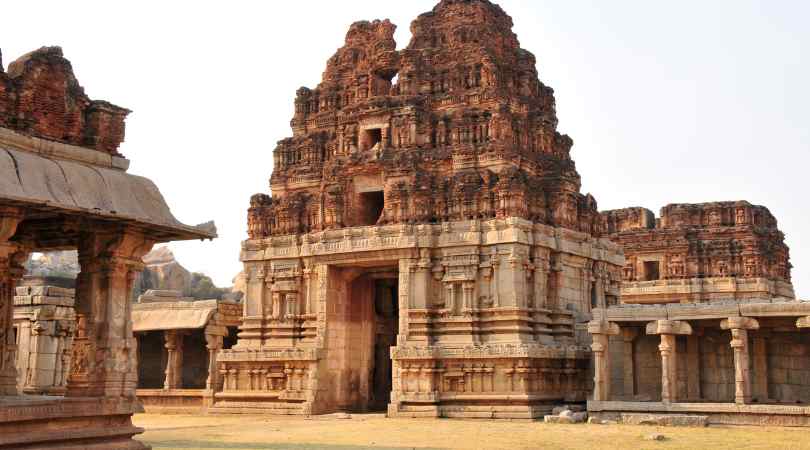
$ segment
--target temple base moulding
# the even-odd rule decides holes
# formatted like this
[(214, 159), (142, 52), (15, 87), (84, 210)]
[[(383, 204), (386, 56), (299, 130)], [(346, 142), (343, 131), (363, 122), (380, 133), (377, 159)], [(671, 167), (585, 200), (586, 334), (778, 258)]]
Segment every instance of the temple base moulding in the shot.
[(762, 404), (708, 403), (690, 403), (680, 402), (676, 403), (617, 401), (588, 401), (588, 416), (601, 420), (612, 420), (620, 423), (643, 424), (684, 424), (689, 426), (724, 425), (794, 426), (810, 427), (810, 405)]
[(72, 398), (33, 396), (14, 396), (12, 397), (0, 397), (0, 449), (15, 449), (38, 450), (42, 449), (95, 450), (147, 450), (151, 447), (131, 438), (145, 430), (132, 424), (131, 415), (143, 411), (136, 399)]

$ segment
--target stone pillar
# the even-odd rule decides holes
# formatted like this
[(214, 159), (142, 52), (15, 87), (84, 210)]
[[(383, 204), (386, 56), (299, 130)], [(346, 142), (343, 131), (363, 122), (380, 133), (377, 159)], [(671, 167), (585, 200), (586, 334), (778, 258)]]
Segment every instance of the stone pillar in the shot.
[(13, 329), (13, 301), (16, 281), (22, 277), (23, 271), (22, 267), (25, 257), (18, 245), (9, 242), (10, 238), (16, 233), (17, 226), (22, 219), (21, 211), (14, 208), (0, 208), (0, 396), (18, 395), (16, 361), (16, 344)]
[(751, 402), (751, 389), (750, 358), (748, 338), (748, 330), (755, 330), (759, 329), (759, 325), (756, 319), (748, 317), (732, 317), (721, 321), (721, 329), (730, 330), (732, 334), (731, 346), (734, 353), (735, 377), (735, 403), (740, 404), (746, 404)]
[(206, 389), (210, 391), (215, 392), (219, 390), (219, 374), (217, 366), (217, 352), (222, 349), (223, 343), (223, 336), (211, 333), (210, 330), (206, 329), (205, 337), (206, 341), (206, 347), (209, 353), (208, 376), (206, 383)]
[(164, 333), (165, 347), (167, 351), (167, 361), (165, 373), (164, 390), (176, 389), (180, 387), (179, 379), (182, 372), (182, 335), (176, 330), (166, 330)]
[(66, 395), (82, 397), (134, 397), (137, 384), (137, 344), (132, 331), (131, 309), (132, 301), (131, 297), (133, 281), (143, 268), (142, 257), (154, 246), (155, 242), (132, 228), (114, 228), (99, 223), (95, 228), (110, 227), (102, 231), (88, 231), (81, 236), (78, 246), (81, 271), (76, 280), (76, 293), (77, 335), (74, 340), (71, 372), (69, 377)]
[(691, 327), (687, 322), (666, 320), (658, 320), (647, 324), (646, 333), (650, 335), (661, 335), (661, 343), (659, 346), (662, 362), (662, 402), (667, 403), (676, 402), (678, 393), (677, 384), (677, 354), (676, 339), (677, 335), (690, 335), (692, 331)]
[(620, 331), (618, 326), (614, 323), (603, 321), (592, 321), (588, 323), (588, 331), (592, 336), (593, 341), (591, 348), (593, 353), (594, 369), (594, 382), (593, 401), (606, 401), (610, 400), (610, 384), (611, 386), (610, 371), (609, 338), (612, 335), (618, 335)]
[(636, 395), (635, 376), (634, 342), (638, 334), (638, 329), (634, 328), (626, 327), (621, 329), (621, 333), (623, 345), (623, 393), (626, 399), (630, 400)]

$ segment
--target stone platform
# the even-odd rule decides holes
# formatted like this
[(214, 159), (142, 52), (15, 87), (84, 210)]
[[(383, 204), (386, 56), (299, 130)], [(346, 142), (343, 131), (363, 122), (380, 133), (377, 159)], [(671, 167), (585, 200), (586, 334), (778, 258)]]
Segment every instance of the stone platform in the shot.
[(0, 448), (4, 449), (121, 450), (143, 450), (151, 448), (131, 438), (145, 430), (132, 424), (130, 416), (143, 410), (135, 400), (129, 401), (119, 398), (69, 398), (46, 396), (0, 396)]
[(632, 424), (680, 425), (693, 426), (720, 425), (758, 425), (781, 426), (810, 426), (810, 406), (794, 405), (714, 403), (683, 403), (604, 401), (588, 401), (589, 416), (602, 420), (614, 420), (620, 423)]
[(210, 391), (203, 389), (136, 389), (136, 395), (141, 402), (145, 411), (149, 413), (190, 413), (204, 411), (206, 404), (206, 399), (210, 397)]

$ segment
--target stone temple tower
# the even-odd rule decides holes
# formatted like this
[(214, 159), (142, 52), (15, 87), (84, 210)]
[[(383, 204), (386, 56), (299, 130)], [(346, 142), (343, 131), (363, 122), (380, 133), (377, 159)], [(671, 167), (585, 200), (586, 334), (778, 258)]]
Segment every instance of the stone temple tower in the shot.
[(280, 141), (275, 150), (270, 194), (253, 195), (248, 213), (249, 235), (240, 253), (248, 282), (238, 345), (219, 356), (220, 389), (213, 410), (260, 410), (303, 414), (350, 410), (386, 409), (393, 416), (533, 418), (545, 414), (556, 401), (584, 400), (588, 388), (589, 343), (584, 327), (592, 308), (616, 302), (623, 261), (619, 247), (600, 237), (601, 222), (594, 197), (580, 193), (580, 179), (570, 155), (572, 139), (557, 132), (554, 91), (539, 81), (534, 55), (521, 47), (512, 29), (512, 19), (498, 6), (486, 0), (444, 0), (411, 23), (412, 38), (406, 49), (397, 52), (390, 21), (356, 22), (349, 29), (343, 46), (329, 59), (320, 85), (297, 90), (291, 137)]

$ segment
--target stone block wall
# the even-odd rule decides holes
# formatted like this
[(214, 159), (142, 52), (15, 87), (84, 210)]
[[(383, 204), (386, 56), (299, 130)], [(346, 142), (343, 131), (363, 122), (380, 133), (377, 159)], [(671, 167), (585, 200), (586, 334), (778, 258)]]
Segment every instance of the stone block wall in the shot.
[(730, 347), (731, 335), (729, 331), (706, 329), (700, 339), (700, 382), (702, 399), (712, 402), (734, 402), (735, 384), (733, 349)]
[(634, 343), (635, 382), (638, 396), (641, 400), (661, 401), (661, 386), (662, 382), (661, 377), (662, 370), (661, 359), (658, 348), (661, 339), (657, 336), (651, 336), (643, 335), (638, 337)]
[(769, 386), (769, 397), (777, 401), (787, 403), (810, 403), (810, 333), (804, 330), (799, 332), (774, 332), (767, 338), (767, 354)]

